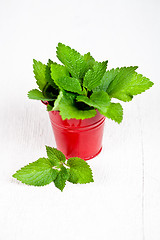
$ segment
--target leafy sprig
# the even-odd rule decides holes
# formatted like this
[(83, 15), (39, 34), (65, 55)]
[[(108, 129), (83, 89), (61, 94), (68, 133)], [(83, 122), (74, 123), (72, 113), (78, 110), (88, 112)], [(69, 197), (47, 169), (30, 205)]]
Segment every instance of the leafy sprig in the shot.
[(48, 158), (40, 158), (36, 161), (22, 168), (16, 172), (13, 176), (15, 178), (23, 183), (27, 184), (28, 185), (38, 186), (42, 186), (52, 183), (50, 182), (54, 182), (55, 186), (62, 191), (66, 185), (66, 181), (68, 181), (75, 184), (79, 183), (82, 184), (93, 182), (94, 180), (93, 181), (92, 171), (87, 162), (86, 162), (82, 159), (77, 157), (73, 157), (67, 160), (66, 159), (65, 155), (60, 151), (55, 148), (52, 148), (46, 145), (46, 149)]
[(75, 50), (61, 43), (59, 43), (57, 47), (57, 56), (63, 65), (58, 64), (49, 59), (46, 65), (33, 59), (33, 67), (35, 76), (39, 90), (36, 89), (29, 91), (28, 96), (31, 99), (35, 99), (44, 101), (48, 101), (49, 105), (47, 106), (47, 110), (50, 111), (58, 110), (63, 119), (69, 119), (73, 118), (80, 119), (90, 118), (94, 117), (98, 111), (105, 116), (119, 123), (123, 120), (123, 109), (120, 103), (115, 103), (111, 102), (112, 98), (115, 98), (125, 102), (131, 101), (135, 95), (140, 94), (150, 88), (154, 84), (149, 79), (136, 72), (138, 66), (125, 67), (108, 70), (106, 70), (108, 61), (98, 62), (89, 53), (82, 55)]

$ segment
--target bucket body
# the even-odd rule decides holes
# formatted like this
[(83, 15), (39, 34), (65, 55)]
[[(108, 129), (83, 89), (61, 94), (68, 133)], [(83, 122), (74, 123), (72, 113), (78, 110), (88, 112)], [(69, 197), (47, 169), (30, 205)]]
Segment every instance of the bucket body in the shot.
[(102, 115), (97, 111), (97, 113), (95, 117), (83, 120), (71, 119), (62, 120), (61, 115), (60, 117), (59, 111), (50, 111), (49, 114), (50, 119), (54, 134), (56, 142), (57, 148), (58, 149), (63, 152), (67, 159), (68, 158), (73, 157), (77, 157), (81, 158), (85, 160), (88, 160), (94, 157), (99, 154), (102, 148), (102, 141), (104, 125), (105, 121), (105, 117)]

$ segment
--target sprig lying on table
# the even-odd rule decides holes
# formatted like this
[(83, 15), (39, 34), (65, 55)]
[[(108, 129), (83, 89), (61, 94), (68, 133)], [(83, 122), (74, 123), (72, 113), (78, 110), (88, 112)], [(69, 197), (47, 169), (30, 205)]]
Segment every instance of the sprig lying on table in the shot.
[(68, 181), (75, 184), (79, 183), (82, 184), (93, 182), (92, 170), (91, 169), (87, 162), (77, 157), (73, 157), (67, 160), (66, 159), (65, 155), (60, 151), (55, 148), (52, 148), (48, 146), (46, 146), (46, 150), (47, 152), (48, 158), (40, 158), (36, 161), (27, 165), (16, 172), (13, 176), (15, 178), (23, 183), (27, 184), (28, 185), (38, 186), (42, 186), (52, 183), (50, 182), (54, 182), (55, 186), (61, 190), (62, 192), (66, 184), (66, 181)]

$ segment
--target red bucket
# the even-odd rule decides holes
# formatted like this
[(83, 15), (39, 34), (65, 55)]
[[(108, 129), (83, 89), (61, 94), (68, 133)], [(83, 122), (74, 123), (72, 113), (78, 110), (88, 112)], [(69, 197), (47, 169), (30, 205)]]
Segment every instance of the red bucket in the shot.
[(57, 148), (64, 153), (67, 158), (73, 157), (77, 157), (81, 158), (85, 160), (88, 160), (94, 157), (99, 154), (102, 148), (102, 141), (104, 125), (105, 121), (105, 117), (102, 115), (97, 111), (97, 113), (95, 117), (83, 120), (71, 119), (62, 120), (61, 115), (60, 117), (59, 111), (50, 111), (49, 114), (50, 119), (54, 134), (56, 142)]

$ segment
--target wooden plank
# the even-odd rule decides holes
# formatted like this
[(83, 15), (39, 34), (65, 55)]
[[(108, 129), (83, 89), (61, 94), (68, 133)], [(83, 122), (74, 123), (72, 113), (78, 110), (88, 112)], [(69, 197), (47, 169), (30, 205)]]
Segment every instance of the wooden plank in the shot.
[[(55, 238), (62, 239), (95, 239), (99, 238), (104, 239), (111, 239), (142, 240), (142, 164), (140, 128), (136, 104), (134, 102), (129, 105), (126, 104), (124, 112), (124, 119), (123, 124), (119, 125), (109, 120), (106, 121), (102, 153), (96, 158), (88, 162), (93, 169), (95, 182), (91, 184), (81, 185), (73, 185), (68, 183), (63, 193), (58, 190), (52, 185), (42, 188), (29, 187), (22, 184), (16, 184), (16, 181), (11, 180), (11, 174), (20, 167), (37, 158), (45, 155), (44, 144), (52, 145), (53, 141), (52, 130), (45, 111), (34, 104), (26, 103), (27, 109), (23, 108), (22, 111), (17, 110), (13, 119), (14, 125), (3, 143), (3, 149), (9, 148), (6, 155), (2, 150), (2, 154), (4, 161), (4, 167), (0, 169), (0, 173), (3, 177), (4, 184), (1, 188), (0, 193), (1, 197), (0, 202), (2, 211), (1, 218), (1, 238), (18, 240), (31, 238), (34, 239), (41, 239), (48, 238), (53, 234)], [(9, 168), (9, 172), (2, 173), (4, 168)], [(7, 126), (9, 126), (9, 121), (5, 117)], [(7, 111), (6, 116), (13, 112)], [(6, 231), (9, 227), (10, 231)]]
[(145, 237), (146, 240), (154, 239), (155, 240), (159, 240), (160, 236), (160, 200), (159, 202), (160, 196), (160, 160), (159, 153), (160, 131), (160, 113), (158, 104), (160, 101), (159, 93), (160, 89), (160, 85), (156, 85), (151, 92), (149, 97), (145, 96), (141, 105), (141, 113), (143, 138), (144, 158), (144, 198), (144, 215)]

